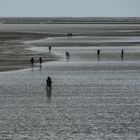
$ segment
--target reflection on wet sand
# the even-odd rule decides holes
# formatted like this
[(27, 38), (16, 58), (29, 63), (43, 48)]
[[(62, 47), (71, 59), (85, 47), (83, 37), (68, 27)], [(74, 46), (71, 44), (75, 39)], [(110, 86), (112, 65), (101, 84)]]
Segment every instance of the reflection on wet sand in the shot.
[(49, 101), (51, 99), (52, 93), (52, 87), (48, 88), (47, 86), (46, 91), (46, 95)]
[(40, 73), (42, 70), (42, 65), (40, 65), (39, 67)]

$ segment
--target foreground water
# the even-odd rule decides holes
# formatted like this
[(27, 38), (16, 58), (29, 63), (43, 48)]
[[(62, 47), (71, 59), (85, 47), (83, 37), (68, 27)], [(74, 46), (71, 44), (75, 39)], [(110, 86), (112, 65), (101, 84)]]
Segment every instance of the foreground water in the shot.
[[(86, 140), (90, 139), (101, 140), (140, 140), (140, 70), (140, 63), (136, 59), (120, 61), (119, 48), (109, 49), (102, 48), (102, 52), (114, 53), (116, 58), (115, 60), (104, 56), (105, 62), (103, 58), (97, 61), (95, 48), (90, 47), (86, 49), (84, 48), (56, 48), (52, 51), (62, 55), (67, 50), (71, 52), (71, 58), (67, 61), (63, 59), (57, 62), (51, 62), (44, 64), (40, 67), (24, 70), (0, 73), (0, 139), (12, 139), (16, 140), (23, 139), (36, 140), (40, 139), (57, 140), (61, 140), (65, 139), (70, 140)], [(45, 84), (47, 76), (52, 76), (53, 86), (52, 91), (47, 91), (45, 88)], [(140, 52), (140, 48), (135, 47), (132, 52)], [(40, 48), (39, 51), (45, 51), (45, 48)], [(128, 53), (130, 48), (125, 48)], [(92, 59), (91, 53), (93, 51), (93, 57)], [(38, 47), (33, 49), (38, 50)]]

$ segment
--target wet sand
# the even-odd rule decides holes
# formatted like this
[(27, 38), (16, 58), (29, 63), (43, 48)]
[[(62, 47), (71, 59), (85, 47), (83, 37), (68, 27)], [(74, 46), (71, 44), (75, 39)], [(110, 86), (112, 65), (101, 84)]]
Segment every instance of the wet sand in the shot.
[[(44, 62), (60, 60), (64, 58), (65, 51), (61, 56), (54, 51), (50, 54), (47, 52), (43, 52), (39, 53), (34, 51), (32, 51), (28, 48), (36, 46), (43, 47), (47, 47), (51, 45), (53, 49), (53, 47), (92, 47), (96, 48), (109, 47), (120, 47), (120, 53), (123, 48), (128, 46), (133, 47), (140, 45), (140, 37), (139, 32), (140, 28), (139, 24), (32, 24), (0, 24), (0, 38), (1, 36), (0, 45), (0, 57), (1, 61), (0, 66), (0, 71), (6, 71), (27, 68), (31, 68), (30, 62), (30, 58), (33, 57), (36, 59), (36, 66), (38, 66), (38, 60), (40, 56), (43, 57)], [(118, 52), (112, 54), (102, 53), (103, 56), (110, 57), (106, 59), (115, 59), (116, 55), (118, 58), (119, 56)], [(126, 54), (130, 60), (132, 56), (139, 60), (139, 53), (135, 52), (135, 54), (130, 52)], [(68, 32), (73, 32), (73, 38), (66, 36)], [(93, 58), (96, 57), (96, 52), (93, 52)], [(63, 58), (62, 57), (63, 54)]]
[[(27, 64), (28, 69), (22, 69), (26, 64), (21, 65), (21, 70), (8, 71), (0, 73), (0, 139), (5, 139), (16, 140), (23, 139), (36, 140), (40, 139), (63, 140), (92, 140), (139, 140), (140, 138), (140, 86), (140, 50), (138, 37), (132, 36), (128, 33), (129, 37), (106, 37), (98, 37), (93, 35), (89, 37), (84, 34), (68, 38), (63, 36), (64, 32), (69, 31), (68, 26), (67, 24), (64, 30), (59, 30), (60, 25), (53, 29), (49, 29), (51, 33), (55, 31), (55, 35), (62, 33), (58, 38), (52, 34), (50, 35), (37, 38), (27, 38), (21, 41), (21, 39), (18, 40), (21, 44), (11, 46), (7, 44), (2, 47), (1, 59), (4, 58), (1, 64), (5, 66), (3, 61), (6, 59), (10, 59), (12, 63), (7, 65), (13, 70), (13, 61), (16, 57), (15, 64), (15, 69), (17, 69), (20, 59), (26, 56), (27, 61), (32, 55), (37, 58), (43, 55), (46, 60), (49, 60), (48, 45), (55, 42), (57, 44), (52, 47), (52, 58), (56, 58), (53, 56), (58, 56), (59, 61), (49, 61), (39, 66), (37, 63), (37, 67), (30, 67), (30, 63)], [(47, 76), (51, 76), (53, 84), (52, 91), (45, 90)], [(82, 27), (82, 31), (91, 32), (92, 26)], [(65, 56), (66, 49), (70, 54), (70, 59), (66, 61)], [(97, 49), (101, 50), (100, 60), (97, 56)], [(110, 45), (109, 41), (117, 42), (115, 47)], [(121, 59), (121, 50), (124, 49), (124, 60)], [(121, 41), (132, 45), (120, 45)], [(102, 42), (100, 45), (94, 45), (95, 41)], [(108, 41), (109, 46), (103, 45), (104, 41)], [(39, 25), (39, 29), (32, 29), (32, 32), (36, 30), (40, 31), (41, 25)], [(128, 32), (136, 27), (129, 27)], [(8, 41), (15, 43), (16, 39)], [(80, 31), (78, 27), (76, 27), (76, 31)], [(13, 30), (10, 26), (9, 30)], [(74, 28), (71, 25), (69, 28)], [(70, 46), (68, 42), (72, 43)], [(81, 46), (82, 42), (85, 44)]]
[[(139, 126), (140, 128), (140, 98), (139, 94), (140, 88), (140, 63), (134, 60), (130, 61), (113, 60), (99, 61), (95, 58), (94, 62), (89, 55), (94, 51), (93, 47), (87, 49), (83, 48), (67, 48), (68, 50), (74, 52), (69, 60), (54, 61), (45, 63), (40, 67), (35, 67), (31, 69), (22, 70), (7, 72), (0, 72), (0, 121), (0, 139), (12, 139), (16, 140), (21, 139), (52, 139), (56, 140), (58, 139), (79, 140), (84, 139), (91, 140), (89, 139), (112, 140), (116, 139), (121, 140), (138, 140), (140, 137)], [(51, 76), (53, 84), (51, 92), (45, 89), (46, 80), (47, 76)], [(54, 51), (58, 52), (62, 55), (66, 48), (61, 48), (55, 47)], [(44, 48), (31, 48), (33, 49), (45, 52), (48, 49)], [(105, 50), (109, 52), (113, 50)], [(116, 51), (116, 49), (112, 51)]]
[(20, 69), (31, 68), (31, 64), (30, 61), (31, 57), (34, 57), (35, 59), (35, 65), (33, 66), (39, 66), (39, 60), (38, 62), (39, 57), (42, 57), (44, 62), (57, 60), (61, 58), (62, 57), (58, 56), (54, 53), (48, 53), (50, 52), (42, 53), (38, 53), (34, 51), (31, 51), (27, 48), (31, 47), (29, 46), (24, 42), (31, 40), (36, 40), (40, 39), (45, 38), (49, 35), (46, 34), (32, 33), (16, 32), (0, 32), (0, 39), (1, 37), (0, 44), (0, 71), (4, 71), (15, 70)]

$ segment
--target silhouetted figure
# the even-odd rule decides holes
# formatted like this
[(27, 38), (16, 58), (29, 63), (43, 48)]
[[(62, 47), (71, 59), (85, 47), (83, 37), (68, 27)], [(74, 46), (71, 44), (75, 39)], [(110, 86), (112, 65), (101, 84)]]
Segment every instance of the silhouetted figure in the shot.
[(68, 60), (70, 57), (70, 55), (68, 51), (66, 51), (66, 59)]
[(97, 55), (100, 56), (100, 50), (98, 48), (97, 53)]
[(74, 34), (70, 33), (70, 37), (74, 36), (72, 35)]
[(52, 86), (52, 82), (50, 77), (48, 77), (46, 81), (46, 88), (51, 88)]
[(100, 50), (98, 48), (97, 52), (97, 56), (99, 62), (100, 60)]
[(41, 65), (43, 61), (41, 56), (39, 59), (40, 66)]
[(67, 37), (72, 37), (74, 35), (71, 33), (67, 33)]
[(51, 46), (49, 46), (49, 53), (51, 53)]
[(124, 50), (122, 48), (121, 54), (121, 58), (123, 62), (124, 54)]
[(34, 58), (32, 56), (31, 61), (32, 67), (34, 64)]
[(67, 37), (69, 37), (69, 33), (67, 33)]

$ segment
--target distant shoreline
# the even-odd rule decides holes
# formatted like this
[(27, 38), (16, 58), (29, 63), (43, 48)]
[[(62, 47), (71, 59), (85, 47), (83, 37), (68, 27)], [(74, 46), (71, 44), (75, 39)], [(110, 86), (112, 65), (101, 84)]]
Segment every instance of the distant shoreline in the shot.
[[(120, 24), (129, 24), (127, 25), (132, 24), (140, 24), (140, 22), (134, 23), (136, 22), (126, 22), (128, 23), (122, 22), (116, 22), (118, 23), (114, 22), (54, 22), (52, 23), (23, 23), (26, 24), (115, 24), (113, 25), (117, 24), (115, 25)], [(1, 24), (24, 24), (22, 23), (0, 23)]]
[(51, 24), (49, 23), (54, 24), (140, 24), (140, 18), (138, 17), (0, 17), (0, 23), (7, 24)]

